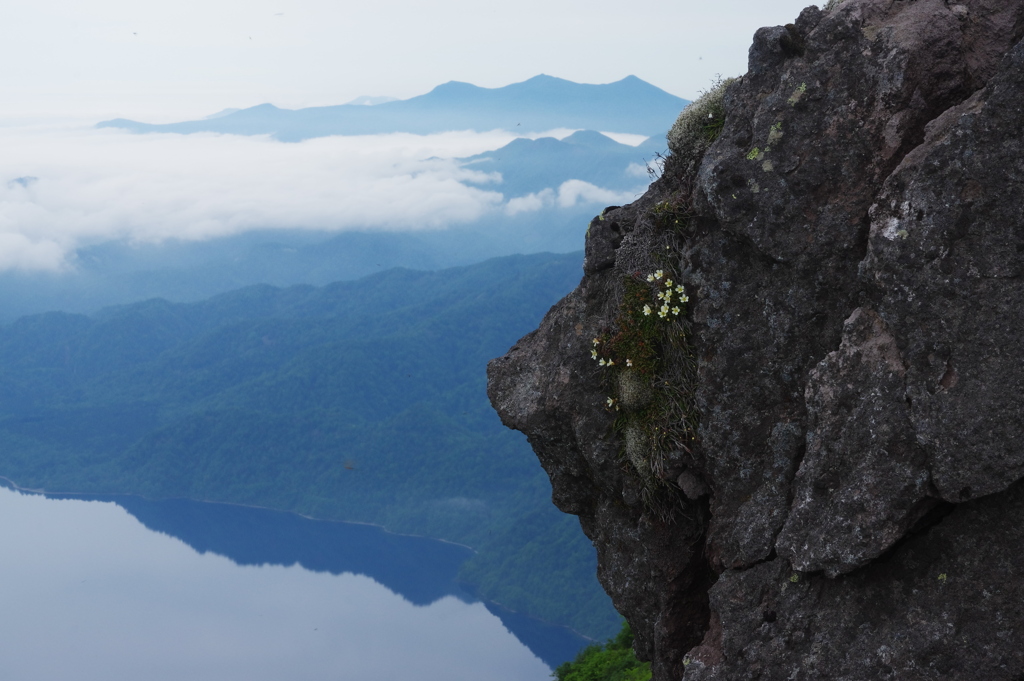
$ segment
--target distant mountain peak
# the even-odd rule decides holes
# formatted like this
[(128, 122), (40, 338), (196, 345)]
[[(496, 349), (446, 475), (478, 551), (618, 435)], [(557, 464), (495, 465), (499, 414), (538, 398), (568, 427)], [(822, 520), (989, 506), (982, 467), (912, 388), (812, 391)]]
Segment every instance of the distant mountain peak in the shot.
[(620, 143), (605, 135), (599, 132), (591, 130), (579, 130), (561, 140), (563, 143), (601, 147), (601, 146), (612, 147), (620, 146)]
[(672, 124), (680, 112), (689, 102), (631, 75), (613, 83), (601, 84), (583, 84), (545, 74), (539, 74), (527, 80), (495, 88), (487, 88), (455, 80), (439, 85), (426, 94), (402, 100), (364, 96), (344, 105), (312, 107), (294, 110), (282, 109), (267, 103), (203, 120), (172, 124), (154, 125), (120, 119), (98, 123), (98, 127), (114, 127), (140, 132), (166, 132), (189, 133), (204, 131), (243, 135), (270, 134), (283, 141), (294, 141), (330, 135), (361, 135), (400, 132), (423, 134), (456, 130), (513, 130), (520, 134), (562, 128), (600, 130), (648, 135), (660, 134)]
[(239, 108), (226, 108), (216, 113), (208, 115), (203, 119), (210, 120), (220, 118), (233, 114), (242, 110)]
[(486, 89), (467, 82), (451, 80), (434, 87), (427, 95), (438, 92), (453, 91), (458, 91), (481, 90)]
[(542, 73), (528, 79), (517, 84), (536, 83), (564, 83), (577, 84), (572, 81)]
[(397, 101), (397, 98), (385, 96), (360, 96), (346, 103), (346, 105), (355, 106), (373, 106), (390, 102)]

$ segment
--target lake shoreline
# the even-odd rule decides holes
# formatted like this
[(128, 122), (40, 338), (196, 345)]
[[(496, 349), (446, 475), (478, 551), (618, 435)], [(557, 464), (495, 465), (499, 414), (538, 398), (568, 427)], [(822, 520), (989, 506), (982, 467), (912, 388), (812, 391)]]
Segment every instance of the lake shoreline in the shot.
[[(283, 513), (302, 518), (310, 521), (372, 527), (392, 536), (431, 540), (466, 549), (476, 554), (477, 550), (473, 547), (458, 542), (429, 536), (395, 532), (379, 524), (361, 521), (336, 520), (319, 518), (294, 511), (278, 509), (259, 505), (203, 499), (194, 499), (186, 497), (171, 497), (155, 499), (138, 494), (127, 493), (77, 492), (58, 492), (41, 488), (23, 487), (7, 476), (0, 475), (0, 486), (7, 487), (20, 493), (39, 495), (50, 498), (63, 497), (128, 497), (150, 502), (173, 501), (184, 501)], [(465, 587), (469, 593), (485, 604), (494, 606), (506, 612), (525, 617), (546, 625), (561, 628), (589, 642), (596, 642), (596, 640), (566, 625), (541, 619), (528, 614), (514, 610), (499, 602), (480, 598), (476, 594), (475, 585), (457, 579), (459, 585)]]

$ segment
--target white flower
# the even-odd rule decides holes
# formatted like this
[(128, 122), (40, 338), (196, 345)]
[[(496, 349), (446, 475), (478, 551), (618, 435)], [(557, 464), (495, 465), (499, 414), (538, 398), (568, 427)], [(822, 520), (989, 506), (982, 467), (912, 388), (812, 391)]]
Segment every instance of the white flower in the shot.
[(614, 362), (612, 359), (608, 359), (606, 365), (610, 367), (610, 366), (614, 366)]
[(614, 398), (608, 396), (607, 401), (607, 406), (610, 407), (614, 406), (615, 402)]
[(626, 366), (628, 367), (632, 367), (633, 365), (631, 359), (626, 358)]
[(643, 309), (643, 313), (646, 317), (650, 315), (652, 311), (649, 305), (645, 305)]
[(669, 311), (669, 309), (667, 305), (663, 305), (659, 310), (658, 315), (662, 318), (666, 317)]
[(657, 294), (657, 298), (662, 299), (664, 299), (665, 294), (664, 292), (660, 292)]
[(667, 288), (671, 288), (673, 284), (672, 280), (670, 279), (666, 279), (666, 280), (664, 283), (664, 284)]
[(654, 280), (654, 276), (653, 274), (649, 274), (647, 277), (647, 281), (649, 282), (653, 282)]
[(671, 301), (672, 295), (672, 291), (670, 290), (666, 290), (663, 295), (663, 299), (667, 302)]
[(658, 269), (660, 270), (656, 270), (654, 274), (653, 273), (654, 278), (660, 280), (664, 275), (663, 270)]
[(681, 285), (676, 286), (675, 291), (680, 294), (684, 293), (685, 289), (684, 289), (683, 285), (679, 284)]
[(602, 358), (601, 360), (600, 358), (599, 365), (601, 366), (605, 366), (606, 364), (606, 360)]
[(679, 303), (685, 303), (689, 302), (689, 297), (685, 294), (680, 297)]
[(594, 338), (593, 341), (593, 345), (597, 346), (600, 342), (600, 341), (598, 338)]
[(598, 354), (596, 349), (593, 349), (592, 352), (592, 359), (598, 359)]
[(678, 315), (680, 314), (680, 308), (678, 307), (673, 307), (671, 311), (672, 311), (672, 314), (677, 316)]

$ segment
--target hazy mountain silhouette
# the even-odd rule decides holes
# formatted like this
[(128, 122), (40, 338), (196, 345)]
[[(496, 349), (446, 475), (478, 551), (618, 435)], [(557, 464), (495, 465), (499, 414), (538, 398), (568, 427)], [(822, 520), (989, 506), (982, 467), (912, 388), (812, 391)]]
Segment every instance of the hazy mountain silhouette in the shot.
[(403, 132), (425, 134), (456, 130), (492, 130), (543, 131), (560, 127), (634, 133), (651, 135), (662, 132), (689, 102), (666, 92), (634, 76), (609, 84), (582, 84), (540, 74), (526, 81), (498, 88), (485, 88), (454, 81), (437, 86), (429, 93), (406, 100), (387, 102), (374, 105), (350, 104), (289, 110), (263, 104), (215, 118), (169, 124), (150, 124), (123, 119), (100, 122), (97, 127), (116, 127), (138, 132), (164, 132), (179, 133), (212, 132), (246, 135), (267, 134), (285, 142), (331, 135), (355, 135)]
[(439, 230), (401, 232), (356, 230), (337, 233), (309, 230), (261, 230), (200, 242), (174, 241), (152, 244), (113, 241), (78, 249), (74, 258), (75, 268), (59, 272), (27, 272), (14, 270), (0, 271), (0, 324), (12, 322), (20, 316), (54, 310), (91, 314), (103, 307), (159, 297), (176, 302), (192, 302), (246, 286), (264, 283), (284, 287), (300, 284), (323, 285), (340, 280), (350, 280), (396, 267), (434, 270), (480, 262), (489, 258), (519, 253), (569, 252), (581, 249), (589, 219), (603, 207), (594, 203), (507, 216), (500, 211), (468, 226)]
[(571, 179), (581, 180), (603, 188), (620, 191), (646, 187), (650, 179), (645, 169), (645, 162), (654, 164), (657, 154), (665, 152), (665, 133), (652, 136), (638, 146), (621, 144), (602, 134), (591, 130), (580, 130), (561, 140), (550, 137), (535, 139), (519, 138), (499, 149), (461, 159), (464, 165), (483, 172), (499, 172), (502, 176), (502, 182), (491, 186), (510, 198), (538, 192), (548, 188), (557, 189), (565, 181)]

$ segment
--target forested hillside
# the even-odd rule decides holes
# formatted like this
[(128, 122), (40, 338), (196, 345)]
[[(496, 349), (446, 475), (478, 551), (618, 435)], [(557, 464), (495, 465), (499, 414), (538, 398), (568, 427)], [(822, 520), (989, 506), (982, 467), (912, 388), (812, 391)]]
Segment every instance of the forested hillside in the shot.
[(438, 272), (393, 270), (359, 280), (320, 287), (251, 287), (192, 304), (174, 304), (158, 299), (106, 310), (94, 317), (57, 313), (22, 318), (0, 330), (0, 473), (21, 485), (62, 492), (131, 493), (154, 498), (180, 497), (241, 503), (300, 512), (318, 518), (374, 522), (393, 530), (459, 541), (481, 550), (462, 572), (482, 597), (600, 638), (614, 633), (620, 620), (596, 582), (593, 550), (574, 520), (552, 509), (549, 484), (523, 436), (502, 427), (486, 399), (484, 365), (537, 323), (547, 308), (579, 282), (581, 253), (566, 255), (515, 256)]

